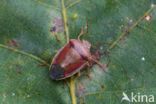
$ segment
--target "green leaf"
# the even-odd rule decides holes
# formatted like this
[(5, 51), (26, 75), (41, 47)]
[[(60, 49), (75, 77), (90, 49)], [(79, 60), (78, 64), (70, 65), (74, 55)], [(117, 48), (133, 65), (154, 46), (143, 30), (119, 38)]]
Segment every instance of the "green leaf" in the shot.
[[(92, 43), (93, 50), (98, 50), (103, 54), (100, 58), (100, 62), (106, 64), (109, 62), (106, 72), (102, 70), (96, 65), (89, 69), (85, 69), (81, 72), (81, 76), (76, 79), (76, 95), (78, 103), (93, 104), (120, 104), (124, 92), (130, 97), (131, 92), (156, 96), (156, 83), (155, 79), (156, 73), (156, 66), (155, 62), (156, 58), (156, 31), (155, 27), (156, 23), (156, 8), (151, 5), (155, 2), (154, 1), (146, 0), (65, 0), (65, 5), (67, 9), (68, 25), (69, 26), (70, 38), (77, 38), (81, 28), (88, 22), (88, 33), (83, 36), (82, 38)], [(54, 20), (61, 18), (61, 4), (60, 0), (0, 0), (0, 45), (0, 57), (0, 103), (16, 103), (14, 104), (29, 103), (70, 104), (71, 100), (68, 86), (63, 83), (66, 81), (54, 81), (49, 78), (48, 71), (49, 68), (41, 65), (43, 63), (43, 59), (50, 64), (51, 59), (56, 53), (58, 49), (62, 47), (66, 40), (64, 38), (63, 31), (56, 32), (61, 42), (57, 41), (56, 37), (49, 31), (54, 25)], [(129, 104), (125, 100), (122, 104)], [(15, 48), (23, 51), (15, 51), (14, 48)], [(145, 17), (150, 16), (150, 21)], [(107, 50), (110, 54), (104, 54)], [(11, 47), (13, 48), (8, 48), (7, 46)]]
[[(62, 81), (58, 82), (50, 80), (48, 69), (49, 71), (49, 67), (41, 65), (45, 63), (40, 59), (36, 57), (37, 56), (46, 59), (46, 62), (51, 61), (53, 54), (55, 54), (58, 48), (62, 45), (56, 41), (56, 40), (50, 31), (53, 21), (57, 17), (61, 18), (60, 14), (60, 10), (55, 7), (55, 3), (57, 4), (57, 0), (53, 2), (52, 6), (41, 1), (30, 0), (24, 1), (26, 0), (1, 0), (0, 3), (0, 43), (4, 45), (0, 45), (0, 72), (1, 70), (0, 77), (0, 103), (10, 104), (20, 104), (39, 103), (44, 104), (42, 103), (56, 104), (60, 103), (61, 104), (66, 104), (71, 102), (67, 85)], [(31, 54), (37, 55), (35, 57)], [(12, 48), (6, 47), (8, 46), (12, 47)], [(17, 51), (21, 49), (23, 51)], [(17, 50), (13, 48), (17, 48)]]
[(35, 0), (26, 0), (28, 1), (20, 0), (2, 0), (0, 3), (1, 10), (0, 19), (0, 25), (1, 23), (0, 29), (1, 29), (0, 33), (1, 37), (0, 39), (0, 43), (7, 44), (8, 46), (8, 42), (11, 40), (15, 40), (19, 46), (17, 47), (20, 49), (30, 53), (35, 54), (41, 57), (46, 53), (49, 55), (53, 55), (56, 50), (57, 46), (59, 46), (61, 45), (57, 43), (56, 40), (50, 31), (53, 22), (56, 17), (60, 17), (61, 19), (60, 13), (57, 7), (56, 6), (55, 8), (56, 0), (54, 1), (53, 5), (44, 4), (43, 2)]
[[(52, 103), (56, 104), (61, 103), (66, 103), (70, 102), (70, 99), (68, 93), (68, 89), (61, 83), (63, 82), (57, 82), (50, 80), (48, 71), (48, 67), (44, 67), (42, 66), (35, 60), (26, 56), (16, 53), (10, 51), (6, 49), (0, 48), (0, 71), (1, 69), (0, 78), (0, 101), (1, 103), (12, 104), (16, 104), (27, 103), (25, 104), (34, 103)], [(66, 98), (64, 99), (59, 99), (61, 98)]]

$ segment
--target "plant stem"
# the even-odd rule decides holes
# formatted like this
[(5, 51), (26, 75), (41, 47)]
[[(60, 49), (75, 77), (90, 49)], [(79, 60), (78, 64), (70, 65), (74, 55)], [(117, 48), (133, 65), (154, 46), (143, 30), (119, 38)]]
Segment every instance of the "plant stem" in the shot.
[(31, 58), (36, 60), (41, 63), (46, 64), (44, 65), (50, 66), (46, 61), (38, 57), (26, 52), (13, 48), (2, 44), (0, 44), (0, 48), (4, 48), (12, 51), (26, 56), (31, 57)]
[(62, 14), (64, 25), (64, 31), (65, 37), (67, 42), (69, 42), (69, 31), (67, 23), (67, 17), (66, 10), (64, 2), (64, 0), (61, 0), (62, 10)]
[[(68, 43), (70, 38), (69, 37), (69, 31), (67, 23), (67, 17), (65, 3), (64, 5), (64, 0), (61, 0), (62, 10), (62, 16), (64, 24), (64, 33), (66, 40), (67, 44)], [(70, 93), (72, 102), (72, 104), (76, 104), (76, 100), (75, 91), (75, 79), (72, 78), (74, 77), (71, 77), (70, 82), (70, 87), (69, 85), (70, 89)]]
[(68, 8), (73, 7), (75, 5), (81, 1), (82, 0), (77, 0), (73, 2), (67, 6), (65, 7)]
[(154, 7), (152, 7), (147, 11), (145, 12), (143, 16), (138, 19), (128, 30), (123, 32), (123, 34), (122, 32), (120, 36), (119, 34), (119, 37), (110, 45), (108, 50), (109, 50), (113, 49), (122, 38), (129, 32), (133, 30), (133, 28), (135, 28), (144, 18), (144, 17), (152, 11)]
[(72, 76), (70, 79), (70, 93), (72, 100), (72, 104), (76, 104), (76, 100), (75, 91), (75, 80)]

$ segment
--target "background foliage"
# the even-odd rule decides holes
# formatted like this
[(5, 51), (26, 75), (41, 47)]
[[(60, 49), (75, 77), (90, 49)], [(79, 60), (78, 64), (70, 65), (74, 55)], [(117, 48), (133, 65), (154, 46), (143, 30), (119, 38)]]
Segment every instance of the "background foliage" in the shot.
[[(139, 92), (143, 94), (152, 94), (156, 96), (156, 83), (155, 79), (156, 73), (156, 47), (156, 8), (152, 6), (156, 2), (148, 0), (65, 0), (65, 5), (67, 8), (68, 23), (70, 34), (70, 38), (76, 38), (80, 31), (81, 27), (85, 25), (86, 21), (88, 21), (89, 27), (89, 32), (82, 38), (91, 42), (94, 49), (98, 50), (102, 53), (109, 49), (109, 54), (101, 56), (101, 62), (106, 63), (110, 62), (106, 73), (102, 71), (99, 67), (95, 65), (87, 71), (82, 72), (82, 74), (76, 81), (76, 94), (78, 103), (95, 104), (101, 104), (105, 103), (110, 104), (114, 104), (121, 103), (122, 92), (126, 92), (128, 94), (132, 92), (137, 93)], [(60, 24), (53, 21), (61, 19), (61, 5), (60, 0), (1, 0), (0, 3), (0, 66), (0, 103), (9, 104), (34, 103), (67, 104), (71, 103), (68, 83), (66, 84), (62, 81), (58, 82), (50, 80), (48, 73), (48, 67), (44, 66), (30, 55), (32, 54), (47, 61), (49, 63), (59, 48), (61, 48), (65, 41), (63, 37), (63, 32), (61, 29), (56, 32), (61, 42), (58, 42), (54, 36), (49, 30), (54, 27), (62, 28)], [(12, 49), (8, 49), (2, 46), (8, 46), (31, 54), (28, 55), (24, 55), (17, 52)], [(115, 40), (119, 39), (122, 34), (124, 34), (119, 41), (114, 45), (117, 46), (110, 49), (111, 44), (115, 42)], [(151, 16), (150, 21), (145, 18), (146, 15)]]

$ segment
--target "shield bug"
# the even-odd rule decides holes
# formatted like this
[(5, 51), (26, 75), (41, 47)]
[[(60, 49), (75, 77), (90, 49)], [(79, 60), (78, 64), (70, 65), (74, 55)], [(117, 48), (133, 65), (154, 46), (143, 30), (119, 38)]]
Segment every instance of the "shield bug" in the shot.
[[(59, 80), (64, 79), (70, 77), (78, 72), (85, 67), (90, 66), (91, 66), (96, 63), (98, 65), (103, 69), (105, 68), (105, 66), (98, 62), (97, 59), (96, 55), (91, 53), (90, 51), (91, 45), (88, 41), (84, 40), (80, 40), (80, 37), (78, 37), (78, 39), (72, 39), (60, 49), (54, 57), (51, 64), (50, 69), (50, 77), (55, 80)], [(78, 36), (81, 36), (83, 34), (83, 30), (82, 28), (80, 35)]]

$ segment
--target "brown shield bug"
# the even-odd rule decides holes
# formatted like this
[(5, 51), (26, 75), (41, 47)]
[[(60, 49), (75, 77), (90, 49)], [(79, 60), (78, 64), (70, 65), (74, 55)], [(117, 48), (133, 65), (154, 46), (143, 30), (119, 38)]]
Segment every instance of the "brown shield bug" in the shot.
[(64, 79), (70, 77), (78, 72), (85, 67), (90, 66), (91, 66), (96, 63), (98, 65), (103, 69), (105, 69), (105, 66), (98, 62), (97, 59), (96, 55), (92, 54), (90, 51), (91, 45), (88, 41), (84, 40), (80, 40), (80, 38), (79, 37), (83, 34), (83, 30), (85, 29), (82, 29), (80, 34), (78, 38), (79, 39), (72, 39), (60, 49), (54, 57), (51, 64), (50, 69), (50, 77), (55, 80), (59, 80)]

